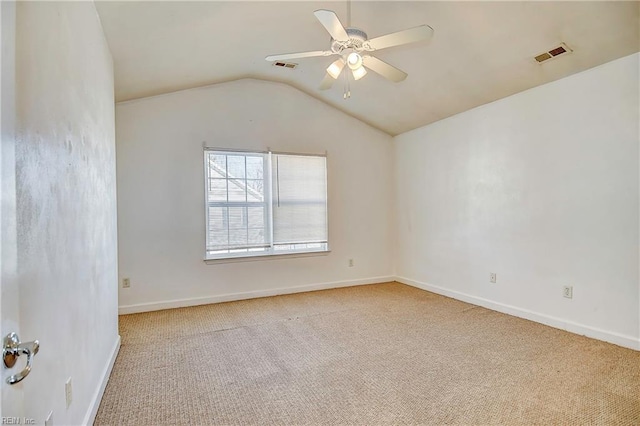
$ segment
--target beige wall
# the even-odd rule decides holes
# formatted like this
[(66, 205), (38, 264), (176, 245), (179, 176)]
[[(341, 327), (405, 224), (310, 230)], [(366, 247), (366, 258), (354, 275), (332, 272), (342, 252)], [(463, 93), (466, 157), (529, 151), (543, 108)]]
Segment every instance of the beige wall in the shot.
[[(113, 74), (111, 57), (93, 2), (18, 2), (17, 7), (16, 89), (17, 111), (17, 137), (16, 152), (18, 249), (17, 254), (20, 296), (20, 333), (23, 340), (39, 339), (41, 346), (30, 375), (24, 382), (24, 415), (42, 425), (51, 410), (55, 425), (76, 425), (89, 422), (99, 400), (99, 391), (118, 342), (117, 321), (117, 253)], [(68, 409), (65, 400), (65, 380), (72, 377), (73, 401)]]
[[(393, 187), (392, 138), (287, 85), (248, 79), (117, 104), (116, 108), (118, 201), (120, 278), (131, 278), (131, 288), (119, 290), (120, 312), (130, 312), (275, 294), (388, 280), (393, 275), (392, 194)], [(234, 263), (205, 264), (203, 145), (221, 148), (250, 149), (302, 153), (327, 153), (330, 254), (298, 258), (272, 258)], [(354, 267), (348, 267), (348, 259), (354, 259)]]
[[(481, 305), (640, 350), (639, 271), (639, 53), (475, 109), (396, 137), (396, 194), (398, 243), (396, 252), (397, 272), (403, 281)], [(564, 285), (573, 286), (573, 299), (562, 298)], [(497, 273), (497, 283), (489, 283), (489, 272)]]

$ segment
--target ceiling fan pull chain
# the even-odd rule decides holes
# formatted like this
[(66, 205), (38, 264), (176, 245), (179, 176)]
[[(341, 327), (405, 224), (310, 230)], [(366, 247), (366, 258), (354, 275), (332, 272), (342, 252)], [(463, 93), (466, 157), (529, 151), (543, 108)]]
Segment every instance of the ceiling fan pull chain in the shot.
[(347, 87), (346, 72), (343, 77), (343, 99), (347, 100), (346, 99), (347, 95)]
[(344, 88), (343, 99), (345, 99), (345, 100), (351, 97), (350, 88), (350, 86), (348, 72), (344, 72)]

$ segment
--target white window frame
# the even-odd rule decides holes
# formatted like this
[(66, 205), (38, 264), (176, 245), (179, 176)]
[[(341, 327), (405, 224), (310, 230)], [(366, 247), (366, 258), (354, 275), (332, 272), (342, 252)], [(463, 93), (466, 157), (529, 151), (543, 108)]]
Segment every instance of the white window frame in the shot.
[[(205, 246), (204, 261), (208, 263), (253, 260), (261, 260), (276, 257), (304, 257), (316, 255), (325, 255), (330, 253), (329, 245), (328, 196), (327, 154), (317, 154), (251, 150), (204, 147), (203, 158), (204, 185), (205, 237)], [(244, 155), (255, 154), (265, 155), (265, 170), (263, 178), (265, 182), (264, 189), (264, 202), (267, 208), (265, 214), (265, 230), (270, 236), (264, 251), (260, 251), (256, 249), (219, 250), (219, 253), (213, 253), (208, 249), (209, 227), (208, 210), (210, 206), (216, 205), (220, 206), (224, 205), (229, 206), (247, 204), (240, 202), (231, 202), (209, 201), (208, 153), (212, 151), (227, 155), (235, 153)], [(306, 245), (307, 247), (284, 249), (273, 244), (273, 198), (272, 155), (312, 156), (325, 158), (325, 167), (326, 191), (325, 200), (326, 206), (327, 242), (295, 243), (300, 246)]]

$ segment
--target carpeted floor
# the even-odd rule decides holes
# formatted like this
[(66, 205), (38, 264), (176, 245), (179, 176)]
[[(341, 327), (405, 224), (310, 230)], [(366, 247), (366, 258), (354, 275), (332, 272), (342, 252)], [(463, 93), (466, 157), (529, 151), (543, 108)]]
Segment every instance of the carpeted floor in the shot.
[(482, 424), (519, 425), (640, 425), (640, 352), (597, 341), (395, 283), (388, 283), (122, 316), (120, 320), (122, 345), (96, 419), (95, 425), (161, 425), (165, 424), (220, 425), (293, 425)]

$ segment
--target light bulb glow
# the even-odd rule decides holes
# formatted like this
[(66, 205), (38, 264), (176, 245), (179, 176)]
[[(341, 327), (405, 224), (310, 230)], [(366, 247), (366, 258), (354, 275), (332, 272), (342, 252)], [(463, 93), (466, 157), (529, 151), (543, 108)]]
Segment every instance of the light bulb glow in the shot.
[(341, 72), (344, 66), (344, 63), (342, 59), (339, 59), (335, 61), (326, 69), (327, 72), (332, 78), (337, 79)]
[(354, 78), (356, 81), (360, 79), (366, 75), (367, 73), (366, 69), (362, 66), (358, 67), (360, 68), (352, 69), (352, 73)]
[(362, 59), (361, 55), (356, 52), (351, 52), (347, 57), (347, 62), (350, 68), (353, 70), (360, 68), (362, 65)]

